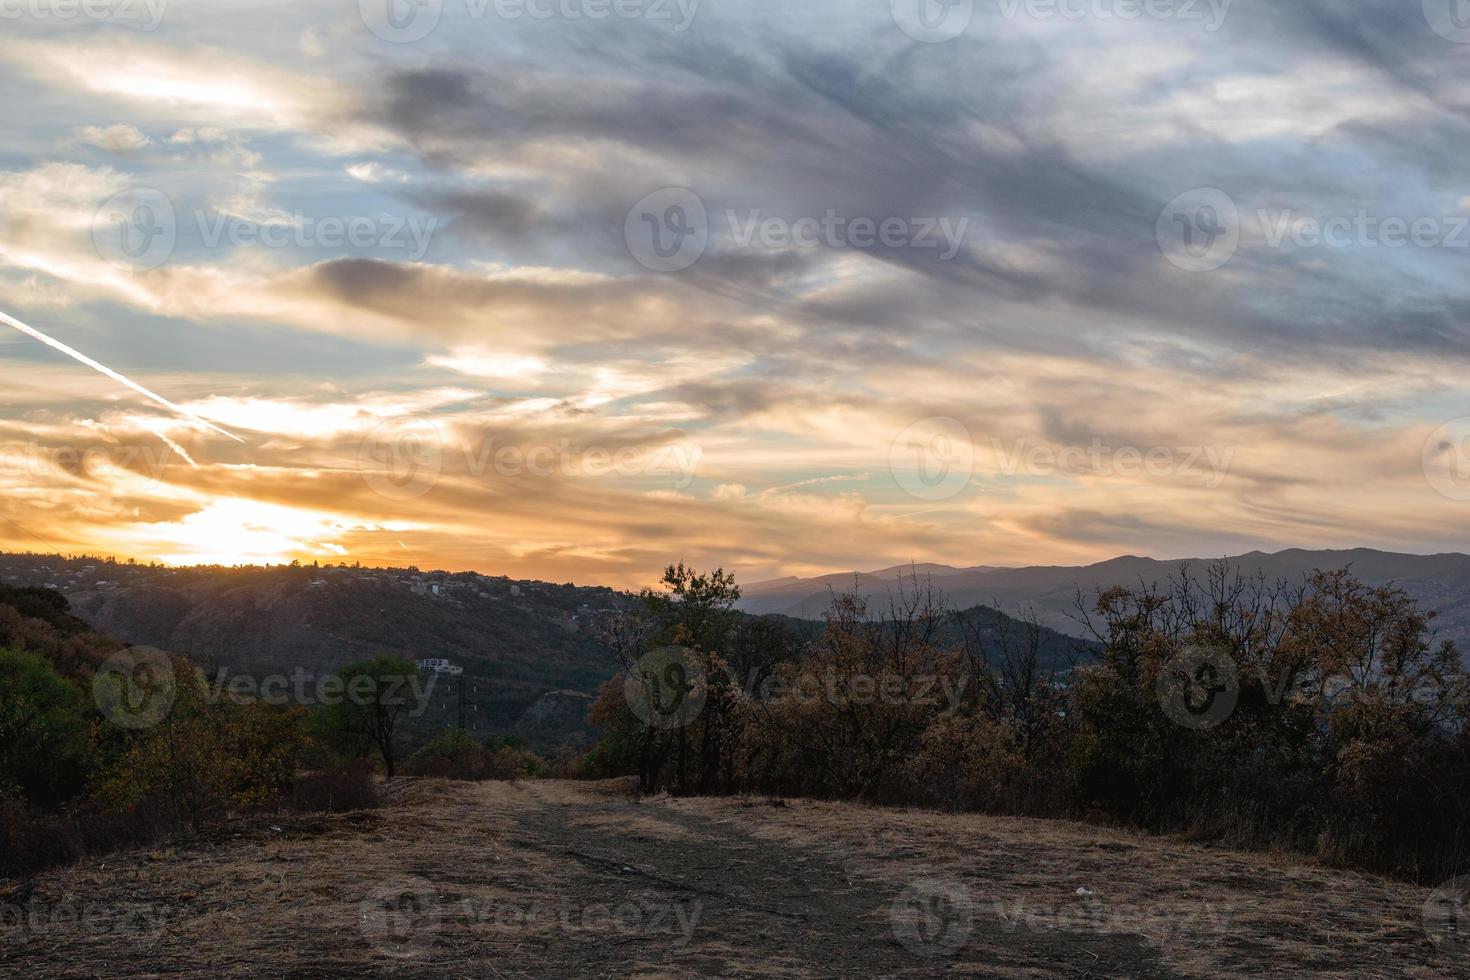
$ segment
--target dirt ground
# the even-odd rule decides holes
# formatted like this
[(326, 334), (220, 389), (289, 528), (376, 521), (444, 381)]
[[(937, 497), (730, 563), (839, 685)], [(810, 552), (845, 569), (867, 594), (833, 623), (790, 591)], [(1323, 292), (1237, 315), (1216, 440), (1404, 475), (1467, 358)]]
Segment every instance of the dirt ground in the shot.
[(407, 780), (380, 810), (326, 817), (254, 820), (164, 849), (126, 852), (60, 870), (0, 893), (0, 977), (424, 977), (428, 978), (749, 977), (1424, 977), (1470, 976), (1470, 955), (1422, 920), (1429, 890), (1265, 855), (1242, 854), (1084, 826), (797, 801), (629, 798), (616, 786), (551, 782), (464, 784)]

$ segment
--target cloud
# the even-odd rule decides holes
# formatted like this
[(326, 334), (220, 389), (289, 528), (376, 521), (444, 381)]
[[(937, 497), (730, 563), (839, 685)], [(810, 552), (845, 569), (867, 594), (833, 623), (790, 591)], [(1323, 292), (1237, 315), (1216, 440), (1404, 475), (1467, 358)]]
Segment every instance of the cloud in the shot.
[(78, 131), (77, 135), (80, 140), (117, 154), (126, 154), (138, 151), (149, 145), (151, 139), (135, 127), (127, 124), (118, 123), (106, 127), (94, 126), (84, 127)]
[[(926, 559), (1027, 564), (1349, 542), (1413, 548), (1470, 547), (1454, 506), (1423, 479), (1420, 450), (1438, 424), (1462, 414), (1470, 298), (1456, 246), (1308, 248), (1268, 241), (1260, 215), (1430, 217), (1450, 224), (1464, 211), (1468, 47), (1435, 35), (1413, 3), (1237, 0), (1218, 33), (1170, 22), (1007, 18), (982, 3), (970, 31), (946, 45), (916, 45), (893, 26), (887, 8), (765, 5), (705, 11), (688, 33), (607, 21), (532, 31), (454, 18), (423, 45), (378, 45), (352, 15), (322, 24), (281, 5), (277, 31), (247, 33), (238, 12), (171, 18), (148, 36), (19, 34), (0, 43), (0, 71), (33, 93), (10, 126), (27, 137), (0, 170), (0, 297), (110, 365), (149, 360), (150, 384), (201, 416), (250, 434), (249, 448), (197, 431), (122, 392), (103, 396), (44, 352), (1, 341), (0, 443), (153, 448), (174, 462), (156, 475), (145, 458), (0, 471), (4, 516), (69, 545), (175, 558), (196, 554), (231, 520), (248, 527), (238, 553), (326, 555), (639, 584), (675, 555), (760, 576)], [(1192, 274), (1166, 262), (1156, 235), (1165, 203), (1199, 186), (1227, 192), (1239, 213), (1240, 246), (1222, 269)], [(682, 273), (651, 273), (624, 238), (630, 207), (667, 186), (696, 191), (710, 221), (709, 243)], [(205, 244), (198, 215), (251, 227), (340, 219), (434, 223), (421, 254), (368, 246)], [(100, 204), (138, 185), (166, 192), (177, 212), (179, 241), (161, 266), (129, 267), (92, 241)], [(974, 477), (946, 501), (914, 498), (893, 471), (893, 441), (916, 421), (951, 418), (968, 430)], [(827, 216), (967, 223), (954, 252), (828, 240), (768, 246), (739, 229)], [(384, 499), (363, 473), (362, 447), (379, 425), (430, 422), (446, 453), (434, 490), (410, 501)], [(1187, 466), (1152, 473), (1074, 455), (1092, 449), (1215, 453), (1229, 468), (1215, 486)], [(545, 473), (494, 463), (497, 451), (550, 454)], [(596, 473), (599, 452), (629, 451), (643, 468)], [(1030, 450), (1083, 462), (1049, 469), (1008, 464)]]

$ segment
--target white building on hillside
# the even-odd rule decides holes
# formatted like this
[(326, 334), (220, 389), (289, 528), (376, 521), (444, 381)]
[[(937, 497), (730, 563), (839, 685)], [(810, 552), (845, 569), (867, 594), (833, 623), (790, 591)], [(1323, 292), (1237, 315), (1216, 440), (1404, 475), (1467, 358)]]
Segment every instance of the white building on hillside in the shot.
[(418, 661), (417, 665), (420, 670), (427, 673), (455, 675), (462, 675), (464, 671), (463, 667), (451, 665), (449, 660), (442, 658), (427, 658)]

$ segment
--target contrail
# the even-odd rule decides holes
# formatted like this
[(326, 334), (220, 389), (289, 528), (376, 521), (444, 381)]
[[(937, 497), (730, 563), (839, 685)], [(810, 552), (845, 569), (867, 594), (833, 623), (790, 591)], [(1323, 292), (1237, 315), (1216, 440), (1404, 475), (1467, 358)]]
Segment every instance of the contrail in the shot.
[(213, 423), (153, 392), (69, 346), (42, 333), (1, 311), (0, 321), (49, 346), (133, 390), (160, 405), (218, 433), (243, 444), (243, 439)]

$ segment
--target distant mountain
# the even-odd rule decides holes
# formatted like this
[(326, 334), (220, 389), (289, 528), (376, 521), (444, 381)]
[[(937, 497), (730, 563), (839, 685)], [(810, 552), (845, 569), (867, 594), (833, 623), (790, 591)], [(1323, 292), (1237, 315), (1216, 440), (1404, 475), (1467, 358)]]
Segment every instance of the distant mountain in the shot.
[(875, 571), (862, 573), (847, 572), (830, 574), (813, 578), (801, 578), (793, 576), (741, 585), (743, 595), (748, 598), (785, 593), (789, 591), (810, 592), (814, 587), (824, 589), (829, 585), (839, 590), (851, 584), (855, 575), (863, 579), (893, 582), (915, 575), (937, 579), (969, 573), (985, 572), (1001, 570), (998, 566), (977, 566), (969, 568), (960, 568), (934, 563), (916, 563), (895, 566)]
[[(466, 725), (482, 734), (520, 734), (542, 749), (587, 744), (595, 734), (585, 721), (585, 708), (616, 665), (591, 628), (599, 617), (636, 606), (636, 597), (610, 589), (525, 581), (478, 574), (335, 566), (172, 568), (53, 556), (0, 554), (0, 585), (51, 586), (68, 599), (72, 613), (88, 626), (128, 643), (149, 645), (183, 654), (208, 668), (261, 676), (302, 670), (309, 676), (329, 675), (350, 662), (385, 653), (416, 659), (447, 658), (465, 674), (441, 679), (425, 728), (456, 723), (462, 685)], [(1058, 665), (1072, 655), (1085, 632), (1073, 617), (1075, 595), (1114, 585), (1162, 582), (1183, 567), (1198, 577), (1214, 562), (1208, 559), (1161, 561), (1131, 556), (1079, 567), (965, 568), (928, 564), (760, 582), (743, 587), (745, 612), (819, 620), (833, 593), (853, 590), (880, 603), (911, 572), (934, 583), (952, 605), (989, 624), (986, 632), (998, 637), (1005, 619), (987, 606), (1011, 613), (1033, 609), (1050, 632), (1044, 638), (1045, 658)], [(1244, 573), (1296, 580), (1315, 569), (1351, 566), (1366, 582), (1396, 584), (1439, 613), (1435, 627), (1470, 652), (1470, 555), (1417, 556), (1361, 550), (1256, 552), (1226, 560)]]
[(456, 723), (460, 712), (458, 684), (465, 685), (465, 725), (483, 734), (522, 734), (543, 749), (563, 743), (586, 743), (593, 735), (585, 720), (586, 702), (615, 671), (615, 661), (588, 629), (595, 618), (632, 605), (633, 597), (605, 588), (584, 588), (463, 573), (340, 567), (171, 568), (49, 556), (0, 554), (0, 584), (52, 586), (68, 598), (73, 614), (93, 628), (131, 644), (149, 645), (188, 656), (211, 673), (218, 668), (259, 678), (301, 670), (310, 678), (331, 674), (346, 664), (385, 653), (413, 659), (445, 658), (465, 670), (461, 677), (440, 677), (425, 727)]
[[(595, 735), (585, 713), (603, 682), (615, 673), (615, 659), (593, 634), (598, 618), (637, 606), (637, 597), (611, 589), (515, 580), (478, 574), (337, 566), (209, 567), (177, 568), (57, 556), (0, 553), (0, 587), (48, 587), (64, 598), (79, 621), (125, 643), (147, 645), (188, 656), (214, 678), (218, 669), (262, 679), (271, 674), (325, 676), (352, 662), (387, 653), (411, 659), (445, 658), (465, 673), (438, 679), (430, 712), (412, 727), (421, 735), (458, 722), (463, 686), (465, 725), (481, 735), (521, 735), (541, 750), (588, 744)], [(977, 607), (965, 615), (995, 649), (1006, 631), (1019, 640), (1020, 631), (996, 610)], [(1041, 638), (1041, 656), (1048, 665), (1061, 666), (1087, 652), (1070, 637), (1047, 630)], [(907, 565), (870, 574), (870, 582), (889, 586), (912, 569)], [(817, 638), (821, 628), (809, 622), (792, 624), (808, 640)], [(949, 568), (917, 565), (919, 574), (941, 578)], [(947, 639), (958, 640), (958, 627), (949, 623)], [(759, 583), (753, 589), (780, 588), (781, 583)]]
[[(1079, 589), (1086, 598), (1102, 588), (1164, 582), (1183, 568), (1197, 578), (1219, 559), (1160, 560), (1126, 556), (1087, 566), (975, 567), (963, 568), (926, 564), (913, 566), (921, 578), (928, 577), (957, 609), (986, 604), (1011, 613), (1033, 607), (1044, 625), (1078, 637), (1086, 631), (1076, 620), (1075, 599)], [(1455, 640), (1463, 652), (1470, 653), (1470, 556), (1457, 553), (1422, 556), (1363, 549), (1343, 550), (1291, 550), (1270, 554), (1259, 551), (1223, 559), (1232, 567), (1248, 575), (1262, 573), (1269, 579), (1299, 580), (1316, 569), (1335, 569), (1348, 566), (1368, 584), (1395, 584), (1438, 613), (1433, 624), (1441, 637)], [(800, 618), (818, 618), (829, 603), (831, 592), (854, 591), (865, 597), (881, 599), (894, 589), (899, 574), (908, 575), (910, 565), (863, 573), (846, 572), (809, 578), (787, 578), (745, 586), (741, 608), (754, 614), (777, 613)]]

